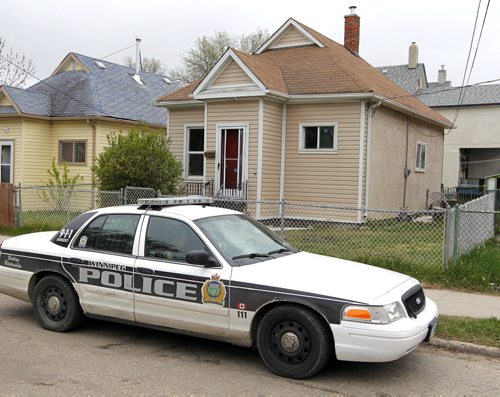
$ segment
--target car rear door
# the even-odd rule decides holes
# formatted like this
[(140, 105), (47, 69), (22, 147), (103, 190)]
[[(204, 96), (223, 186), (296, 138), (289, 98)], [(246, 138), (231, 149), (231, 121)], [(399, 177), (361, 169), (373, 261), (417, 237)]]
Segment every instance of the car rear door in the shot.
[(72, 244), (67, 248), (63, 261), (63, 268), (73, 277), (83, 310), (88, 314), (134, 321), (133, 306), (133, 272), (137, 254), (139, 236), (138, 229), (143, 218), (141, 214), (112, 213), (97, 216), (89, 222), (75, 238)]
[[(197, 229), (192, 223), (178, 219), (161, 216), (146, 216), (141, 237), (139, 255), (135, 264), (135, 276), (134, 280), (135, 292), (135, 319), (139, 322), (206, 334), (226, 336), (228, 332), (229, 320), (229, 293), (228, 289), (231, 272), (230, 266), (216, 260), (210, 243)], [(186, 253), (192, 250), (206, 250), (214, 259), (216, 264), (213, 268), (190, 264), (186, 262)]]

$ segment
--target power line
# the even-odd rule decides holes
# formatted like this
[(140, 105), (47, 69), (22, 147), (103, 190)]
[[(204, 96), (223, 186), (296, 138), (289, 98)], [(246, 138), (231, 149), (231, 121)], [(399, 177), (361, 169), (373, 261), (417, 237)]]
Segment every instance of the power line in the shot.
[[(447, 135), (451, 132), (460, 112), (461, 107), (465, 98), (465, 95), (467, 90), (467, 86), (470, 80), (471, 75), (474, 67), (476, 58), (481, 40), (483, 31), (487, 16), (490, 4), (490, 0), (488, 1), (484, 15), (480, 32), (479, 37), (476, 44), (476, 48), (471, 66), (469, 70), (469, 75), (467, 79), (467, 84), (464, 89), (460, 92), (458, 105), (456, 109), (454, 118), (452, 123), (453, 125), (448, 131), (445, 135)], [(466, 67), (464, 71), (464, 75), (462, 83), (462, 87), (464, 85), (465, 79), (467, 73), (467, 69), (469, 61), (475, 34), (477, 23), (477, 21), (481, 5), (481, 0), (480, 0), (478, 6), (473, 32), (471, 40), (471, 44), (468, 55)]]
[(100, 58), (100, 59), (104, 59), (116, 54), (117, 54), (131, 48), (135, 46), (137, 44), (133, 44), (129, 46), (117, 51)]

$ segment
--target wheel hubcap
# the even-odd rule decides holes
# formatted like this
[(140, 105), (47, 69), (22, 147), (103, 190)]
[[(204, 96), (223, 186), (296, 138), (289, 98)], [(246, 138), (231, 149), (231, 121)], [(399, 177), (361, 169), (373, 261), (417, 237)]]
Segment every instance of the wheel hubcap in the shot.
[(306, 328), (301, 324), (292, 320), (285, 320), (276, 324), (272, 330), (271, 339), (272, 352), (277, 359), (289, 365), (300, 364), (304, 362), (310, 355), (312, 347), (311, 338)]
[(44, 318), (48, 321), (54, 323), (62, 321), (66, 316), (68, 308), (67, 297), (66, 299), (65, 295), (62, 290), (57, 287), (50, 287), (46, 288), (41, 298), (40, 307), (41, 313)]
[(285, 332), (281, 337), (281, 345), (284, 350), (290, 353), (294, 353), (298, 351), (300, 347), (300, 341), (297, 335), (292, 332)]
[(61, 303), (58, 297), (54, 296), (52, 296), (48, 299), (47, 303), (47, 307), (49, 312), (53, 314), (54, 314), (60, 311), (61, 305)]

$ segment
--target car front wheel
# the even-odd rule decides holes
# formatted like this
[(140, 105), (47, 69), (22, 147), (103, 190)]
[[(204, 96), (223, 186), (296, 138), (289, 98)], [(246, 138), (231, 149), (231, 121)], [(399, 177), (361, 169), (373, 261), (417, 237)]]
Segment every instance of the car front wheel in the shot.
[(51, 275), (43, 278), (39, 281), (35, 287), (33, 297), (33, 307), (35, 316), (42, 327), (49, 330), (57, 332), (66, 332), (79, 326), (84, 319), (84, 315), (79, 303), (78, 297), (75, 291), (69, 282), (60, 277)]
[(257, 330), (257, 346), (261, 357), (264, 362), (272, 371), (281, 376), (298, 379), (308, 378), (319, 372), (330, 359), (332, 352), (332, 344), (331, 337), (324, 323), (319, 316), (303, 307), (290, 305), (281, 305), (270, 310), (262, 319)]

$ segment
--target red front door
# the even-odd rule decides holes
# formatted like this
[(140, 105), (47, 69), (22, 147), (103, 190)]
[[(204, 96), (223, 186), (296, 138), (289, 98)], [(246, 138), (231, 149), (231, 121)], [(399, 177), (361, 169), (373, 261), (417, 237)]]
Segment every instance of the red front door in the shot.
[(243, 169), (242, 165), (243, 139), (243, 129), (221, 129), (221, 151), (220, 182), (221, 186), (224, 190), (231, 189), (241, 189), (242, 183), (242, 174)]

